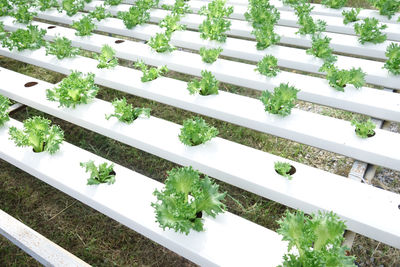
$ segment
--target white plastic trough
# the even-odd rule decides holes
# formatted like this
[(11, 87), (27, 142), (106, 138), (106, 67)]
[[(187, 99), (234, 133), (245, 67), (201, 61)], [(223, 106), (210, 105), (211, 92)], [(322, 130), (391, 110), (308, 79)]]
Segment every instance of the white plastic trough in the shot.
[[(215, 138), (205, 144), (194, 147), (188, 147), (179, 142), (178, 136), (181, 126), (173, 123), (152, 117), (148, 119), (138, 119), (131, 125), (120, 123), (115, 119), (105, 120), (104, 115), (113, 112), (112, 104), (98, 99), (89, 104), (80, 106), (75, 109), (57, 108), (58, 103), (45, 100), (45, 89), (51, 87), (51, 84), (0, 68), (0, 77), (7, 82), (1, 86), (0, 93), (27, 105), (132, 146), (182, 165), (190, 165), (206, 174), (251, 192), (291, 207), (301, 209), (309, 213), (318, 210), (332, 210), (347, 222), (348, 228), (353, 231), (396, 247), (400, 249), (400, 230), (397, 223), (400, 219), (400, 195), (389, 192), (336, 175), (235, 143), (219, 138)], [(298, 170), (291, 181), (277, 174), (274, 169), (275, 161), (285, 161), (290, 163)], [(39, 82), (36, 86), (25, 88), (24, 83), (33, 81)], [(354, 192), (358, 193), (354, 200)]]

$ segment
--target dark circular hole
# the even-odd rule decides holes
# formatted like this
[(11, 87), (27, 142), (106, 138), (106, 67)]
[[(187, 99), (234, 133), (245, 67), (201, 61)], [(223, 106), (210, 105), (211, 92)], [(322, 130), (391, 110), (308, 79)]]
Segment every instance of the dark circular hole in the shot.
[[(41, 153), (44, 151), (39, 152), (34, 150), (36, 149), (32, 148), (32, 151), (35, 153)], [(46, 142), (43, 143), (43, 148), (47, 147), (46, 146)]]
[(115, 177), (116, 173), (113, 169), (110, 173), (109, 171), (109, 175), (114, 175)]
[(120, 44), (126, 41), (124, 40), (116, 40), (115, 42), (116, 44)]
[(57, 27), (53, 25), (52, 26), (48, 26), (47, 29), (53, 29)]
[(196, 218), (192, 218), (192, 219), (189, 220), (192, 222), (194, 222), (197, 217), (198, 218), (202, 218), (202, 211), (196, 213)]
[(400, 203), (398, 206), (398, 209), (400, 209)]
[[(372, 134), (368, 134), (367, 137), (369, 138), (375, 136), (376, 132), (374, 130)], [(356, 128), (355, 130), (356, 134), (357, 134)]]
[(24, 85), (26, 87), (30, 87), (34, 86), (38, 84), (38, 82), (29, 82)]

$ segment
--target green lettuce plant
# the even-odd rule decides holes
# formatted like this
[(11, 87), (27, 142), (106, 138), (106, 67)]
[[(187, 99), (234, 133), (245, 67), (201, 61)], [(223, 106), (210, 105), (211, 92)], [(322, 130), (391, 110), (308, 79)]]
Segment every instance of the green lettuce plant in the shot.
[(87, 181), (87, 185), (97, 185), (103, 183), (111, 184), (115, 183), (115, 173), (113, 169), (114, 168), (114, 164), (109, 165), (105, 162), (101, 164), (98, 166), (95, 165), (94, 161), (90, 160), (90, 161), (84, 163), (82, 162), (81, 161), (80, 166), (84, 168), (86, 172), (90, 172), (90, 176)]
[(58, 36), (52, 41), (54, 42), (48, 42), (46, 45), (46, 55), (55, 55), (58, 59), (71, 58), (76, 56), (80, 54), (80, 49), (78, 48), (72, 47), (72, 42), (68, 39), (66, 37), (62, 37)]
[(116, 67), (118, 64), (118, 60), (115, 56), (115, 51), (111, 46), (107, 45), (103, 45), (101, 52), (98, 56), (97, 53), (94, 58), (99, 62), (97, 66), (97, 68), (101, 69), (106, 68), (108, 69)]
[(291, 111), (295, 104), (295, 100), (297, 99), (297, 93), (300, 91), (294, 87), (283, 83), (279, 86), (274, 88), (274, 92), (272, 93), (266, 90), (262, 92), (261, 100), (265, 107), (265, 111), (274, 114), (282, 116), (286, 116), (290, 115)]
[(201, 74), (202, 77), (200, 81), (196, 79), (193, 80), (189, 82), (187, 88), (191, 95), (192, 94), (197, 94), (197, 93), (203, 96), (215, 94), (218, 94), (219, 83), (217, 79), (215, 77), (210, 71), (203, 70), (202, 69)]
[(387, 35), (382, 33), (381, 30), (383, 30), (387, 28), (386, 24), (379, 25), (379, 21), (375, 18), (365, 18), (362, 23), (357, 23), (354, 25), (354, 29), (357, 35), (359, 35), (359, 42), (362, 44), (369, 42), (376, 44), (386, 41), (387, 37)]
[(204, 143), (210, 140), (218, 135), (218, 130), (214, 127), (208, 125), (205, 120), (199, 117), (193, 117), (195, 118), (188, 119), (184, 121), (183, 126), (180, 133), (179, 138), (182, 143), (188, 146), (196, 146)]
[(387, 47), (385, 55), (388, 59), (387, 60), (385, 63), (384, 68), (394, 75), (400, 75), (400, 45), (398, 44), (392, 43)]
[(8, 111), (11, 104), (11, 101), (6, 97), (0, 94), (0, 127), (4, 125), (8, 120), (9, 122), (9, 115)]
[(114, 108), (114, 113), (105, 116), (108, 121), (112, 116), (116, 118), (120, 121), (124, 123), (130, 124), (142, 115), (146, 117), (150, 117), (150, 113), (151, 109), (149, 108), (133, 108), (132, 104), (128, 104), (126, 98), (121, 98), (123, 99), (115, 99), (112, 103), (112, 104)]
[(152, 81), (163, 75), (169, 71), (166, 65), (157, 67), (158, 68), (152, 67), (147, 67), (143, 61), (137, 61), (134, 66), (137, 68), (140, 68), (143, 74), (142, 78), (141, 76), (141, 81), (143, 82), (147, 82)]
[(181, 233), (189, 234), (190, 230), (203, 231), (204, 227), (202, 215), (205, 214), (215, 218), (218, 213), (223, 213), (226, 208), (222, 202), (227, 194), (219, 192), (219, 186), (213, 182), (206, 174), (202, 179), (200, 173), (190, 167), (183, 167), (181, 168), (175, 168), (167, 172), (168, 176), (165, 182), (165, 188), (161, 190), (156, 189), (153, 194), (157, 197), (157, 201), (150, 205), (155, 209), (156, 219), (162, 229), (169, 228)]
[(16, 146), (21, 147), (31, 146), (35, 152), (42, 152), (46, 151), (53, 154), (59, 150), (59, 145), (63, 142), (64, 134), (60, 127), (56, 125), (51, 126), (51, 121), (46, 119), (39, 116), (34, 116), (34, 117), (27, 119), (23, 122), (23, 130), (20, 130), (13, 126), (9, 128), (10, 139), (13, 140)]
[(257, 63), (257, 67), (255, 70), (259, 72), (259, 73), (268, 77), (276, 77), (280, 70), (277, 63), (279, 61), (274, 56), (270, 55), (265, 55), (267, 56), (264, 56), (262, 60), (261, 60)]
[(344, 10), (342, 13), (342, 14), (344, 17), (343, 23), (347, 25), (348, 24), (352, 22), (355, 22), (359, 20), (357, 16), (358, 16), (361, 10), (361, 8), (352, 8), (351, 10), (347, 11)]
[(206, 63), (210, 63), (210, 64), (216, 61), (223, 50), (221, 47), (208, 49), (204, 47), (201, 47), (199, 51), (200, 56), (202, 57), (202, 61)]
[(355, 126), (355, 131), (357, 135), (358, 136), (362, 138), (367, 138), (372, 136), (375, 134), (374, 130), (376, 127), (376, 126), (372, 121), (371, 119), (366, 120), (362, 120), (354, 119), (351, 121), (351, 125)]

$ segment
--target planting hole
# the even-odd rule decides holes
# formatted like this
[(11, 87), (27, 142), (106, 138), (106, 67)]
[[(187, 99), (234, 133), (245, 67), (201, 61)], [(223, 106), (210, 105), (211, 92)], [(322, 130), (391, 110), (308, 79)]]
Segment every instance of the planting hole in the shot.
[(116, 40), (115, 42), (116, 44), (120, 44), (126, 41), (124, 40)]
[(115, 177), (116, 173), (113, 169), (110, 173), (109, 171), (109, 175), (114, 175)]
[(400, 211), (400, 205), (399, 203), (398, 208)]
[(53, 25), (52, 26), (48, 26), (47, 29), (53, 29), (57, 27)]
[[(202, 211), (198, 212), (196, 214), (196, 218), (202, 218)], [(191, 222), (194, 222), (195, 220), (195, 218), (190, 219)]]
[[(374, 130), (372, 134), (368, 134), (367, 138), (368, 137), (369, 138), (375, 136), (376, 132)], [(356, 132), (356, 130), (354, 131)], [(356, 134), (357, 134), (358, 133), (356, 133)]]
[(24, 85), (26, 87), (30, 87), (34, 86), (38, 84), (38, 82), (29, 82)]
[[(296, 168), (292, 165), (291, 164), (291, 168), (286, 174), (292, 175), (296, 173)], [(276, 169), (275, 171), (276, 173), (280, 175), (280, 174)]]

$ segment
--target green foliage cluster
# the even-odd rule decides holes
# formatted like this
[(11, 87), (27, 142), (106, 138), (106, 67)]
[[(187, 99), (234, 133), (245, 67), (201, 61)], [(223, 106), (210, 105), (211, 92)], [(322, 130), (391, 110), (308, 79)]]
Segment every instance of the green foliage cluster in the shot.
[(218, 135), (218, 130), (214, 127), (208, 125), (205, 120), (199, 117), (193, 117), (195, 118), (188, 119), (184, 121), (179, 137), (182, 143), (188, 146), (196, 146), (204, 143), (210, 140)]
[(55, 7), (59, 8), (59, 4), (57, 0), (37, 0), (37, 1), (39, 8), (40, 11), (45, 11), (51, 8)]
[(84, 9), (85, 2), (82, 0), (64, 0), (61, 2), (61, 6), (59, 7), (59, 11), (65, 11), (68, 16), (72, 16), (76, 14), (80, 11)]
[(347, 0), (322, 0), (321, 4), (322, 4), (330, 8), (338, 9), (343, 7), (347, 4)]
[(79, 21), (74, 21), (72, 25), (72, 29), (73, 28), (76, 30), (75, 35), (80, 36), (90, 36), (95, 28), (96, 30), (96, 25), (94, 24), (93, 19), (90, 15), (85, 15), (87, 16), (83, 16)]
[(71, 58), (76, 56), (80, 53), (80, 49), (78, 48), (72, 47), (72, 42), (67, 38), (58, 36), (51, 42), (46, 43), (46, 55), (55, 55), (58, 59)]
[(89, 16), (94, 19), (97, 19), (95, 20), (100, 21), (110, 17), (112, 17), (111, 13), (107, 11), (106, 10), (104, 6), (96, 6), (94, 10), (90, 12), (89, 11)]
[(295, 6), (295, 12), (298, 18), (298, 23), (300, 26), (298, 33), (302, 35), (310, 34), (312, 35), (316, 34), (320, 34), (321, 32), (325, 31), (326, 27), (326, 22), (321, 20), (318, 20), (315, 22), (311, 15), (311, 11), (312, 11), (314, 7), (313, 7), (308, 3), (303, 3)]
[(12, 12), (12, 16), (14, 17), (16, 22), (24, 24), (27, 24), (31, 23), (33, 19), (37, 14), (36, 12), (32, 12), (30, 11), (31, 7), (30, 5), (20, 5), (22, 6), (18, 6), (14, 12)]
[(290, 180), (293, 178), (290, 174), (291, 166), (292, 168), (291, 164), (284, 162), (275, 162), (274, 165), (275, 171), (282, 176)]
[(122, 0), (104, 0), (104, 4), (107, 5), (112, 6), (116, 6), (122, 3), (124, 1)]
[(10, 11), (12, 11), (12, 6), (8, 0), (0, 0), (0, 17), (3, 16), (9, 15)]
[(115, 51), (111, 46), (107, 45), (103, 45), (102, 49), (100, 54), (96, 54), (94, 58), (99, 62), (97, 66), (97, 68), (104, 69), (102, 68), (107, 68), (107, 69), (115, 67), (118, 65), (118, 60), (115, 56)]
[(367, 138), (373, 136), (375, 132), (374, 133), (374, 128), (375, 130), (376, 126), (372, 121), (371, 119), (365, 120), (363, 120), (353, 119), (351, 122), (352, 125), (356, 127), (356, 129), (355, 131), (357, 135), (358, 136), (362, 138)]
[(163, 9), (172, 11), (171, 14), (174, 15), (183, 15), (187, 13), (191, 12), (189, 5), (188, 5), (186, 0), (176, 0), (174, 3), (174, 5), (169, 5), (163, 4), (162, 7)]
[(347, 25), (348, 24), (352, 22), (355, 22), (359, 20), (357, 16), (358, 16), (361, 10), (361, 8), (352, 8), (351, 10), (347, 11), (344, 10), (342, 13), (343, 17), (344, 15), (343, 23)]
[(253, 28), (252, 34), (255, 36), (257, 42), (256, 46), (258, 50), (263, 50), (274, 44), (278, 43), (280, 40), (280, 36), (274, 32), (274, 28), (280, 18), (280, 13), (274, 6), (269, 3), (269, 0), (250, 0), (249, 2), (248, 9), (245, 15), (246, 20), (252, 24)]
[(131, 29), (137, 25), (139, 25), (147, 22), (150, 18), (149, 9), (158, 5), (158, 0), (139, 0), (135, 2), (135, 3), (128, 11), (124, 12), (121, 11), (117, 13), (118, 18), (122, 19), (126, 27), (126, 28)]
[(169, 71), (166, 65), (157, 67), (158, 68), (153, 67), (149, 67), (142, 61), (137, 61), (134, 66), (137, 68), (140, 68), (143, 74), (142, 78), (141, 76), (141, 81), (143, 82), (147, 82), (152, 81), (156, 79)]
[(160, 28), (165, 28), (165, 34), (170, 37), (173, 32), (178, 31), (185, 30), (187, 25), (179, 24), (180, 18), (181, 20), (181, 15), (175, 14), (170, 14), (161, 20), (159, 24)]
[(226, 32), (230, 29), (231, 23), (229, 20), (225, 19), (225, 17), (229, 17), (233, 12), (233, 6), (225, 7), (226, 0), (214, 0), (206, 6), (201, 7), (199, 14), (207, 17), (199, 27), (200, 35), (202, 39), (214, 40), (220, 42), (225, 42), (227, 37)]
[(259, 73), (268, 77), (275, 77), (280, 71), (277, 64), (278, 60), (274, 56), (270, 55), (266, 55), (257, 63), (257, 67), (255, 70), (259, 72)]
[(327, 79), (330, 85), (331, 86), (337, 90), (340, 91), (344, 92), (344, 87), (346, 87), (346, 85), (351, 84), (356, 88), (361, 88), (365, 83), (365, 75), (366, 75), (362, 70), (361, 68), (356, 69), (353, 67), (352, 69), (348, 70), (341, 70), (334, 66), (335, 65), (330, 65), (325, 68), (325, 69), (327, 73)]
[(2, 42), (2, 40), (6, 38), (7, 34), (5, 31), (3, 22), (1, 20), (0, 23), (0, 42)]
[(380, 14), (386, 16), (390, 19), (397, 13), (395, 12), (400, 12), (400, 1), (398, 0), (368, 0), (373, 6), (379, 10)]
[(146, 117), (150, 117), (150, 113), (151, 109), (149, 108), (133, 108), (132, 104), (128, 104), (126, 98), (121, 98), (123, 99), (115, 99), (112, 103), (112, 104), (114, 108), (114, 113), (112, 114), (106, 115), (106, 119), (108, 120), (112, 117), (116, 118), (120, 121), (124, 123), (130, 124), (140, 116), (142, 115)]
[[(312, 214), (311, 218), (307, 216), (301, 211), (293, 213), (286, 211), (285, 217), (278, 221), (280, 228), (276, 231), (284, 237), (282, 239), (289, 242), (288, 253), (284, 255), (284, 261), (281, 266), (290, 267), (329, 266), (356, 266), (354, 263), (355, 258), (351, 256), (346, 256), (347, 248), (341, 245), (344, 239), (343, 235), (346, 228), (344, 223), (338, 216), (333, 213), (322, 213)], [(296, 253), (292, 250), (293, 246), (297, 249), (298, 253)]]
[(85, 163), (81, 162), (80, 166), (84, 168), (86, 172), (90, 172), (90, 176), (87, 181), (87, 185), (97, 185), (103, 183), (111, 184), (115, 183), (115, 174), (113, 168), (114, 168), (114, 164), (109, 165), (105, 162), (97, 166), (93, 163), (95, 162), (91, 160)]
[(387, 38), (386, 34), (384, 34), (380, 31), (387, 28), (386, 24), (379, 25), (379, 21), (375, 18), (365, 18), (362, 23), (357, 23), (354, 25), (354, 29), (357, 35), (359, 35), (359, 39), (358, 39), (361, 44), (365, 44), (366, 42), (370, 42), (375, 44), (384, 42)]
[(59, 150), (59, 147), (62, 142), (64, 138), (64, 134), (60, 127), (55, 125), (51, 126), (50, 127), (51, 121), (46, 119), (39, 116), (35, 116), (28, 119), (23, 122), (24, 129), (20, 130), (15, 127), (10, 127), (9, 131), (10, 139), (13, 140), (16, 146), (21, 147), (31, 146), (35, 152), (40, 152), (47, 151), (51, 154), (53, 154)]
[(384, 68), (385, 68), (391, 73), (395, 75), (400, 75), (400, 45), (395, 43), (391, 43), (387, 48), (385, 54), (388, 59), (387, 60), (385, 63)]
[(168, 176), (165, 182), (165, 188), (160, 191), (156, 189), (153, 194), (157, 197), (157, 201), (150, 205), (155, 209), (156, 219), (162, 229), (169, 228), (182, 233), (189, 234), (190, 230), (200, 231), (204, 230), (203, 220), (201, 216), (206, 214), (215, 218), (217, 214), (224, 212), (226, 208), (222, 202), (227, 194), (219, 192), (219, 186), (213, 182), (208, 176), (200, 177), (200, 173), (191, 167), (183, 167), (181, 168), (175, 168), (167, 172)]
[(202, 57), (202, 61), (206, 63), (211, 63), (215, 62), (218, 58), (220, 54), (223, 50), (221, 47), (208, 49), (204, 47), (201, 47), (199, 51), (200, 56)]
[(282, 83), (279, 87), (275, 87), (273, 93), (267, 91), (263, 91), (260, 99), (264, 105), (266, 111), (272, 114), (276, 114), (282, 116), (286, 116), (290, 115), (291, 111), (295, 104), (295, 100), (297, 99), (297, 93), (300, 91), (294, 87), (287, 84)]
[(219, 83), (217, 79), (215, 77), (210, 71), (203, 70), (202, 69), (201, 74), (202, 77), (200, 81), (196, 79), (192, 80), (193, 81), (188, 82), (187, 88), (191, 95), (195, 94), (199, 94), (203, 96), (211, 95), (214, 94), (218, 94)]
[(47, 99), (51, 101), (59, 101), (59, 107), (71, 107), (75, 108), (79, 104), (86, 104), (90, 101), (96, 96), (99, 89), (94, 83), (94, 79), (95, 75), (90, 73), (85, 76), (80, 72), (76, 71), (72, 71), (70, 75), (62, 80), (56, 88), (46, 90)]
[(8, 120), (9, 122), (9, 115), (8, 110), (11, 104), (11, 101), (6, 97), (0, 94), (0, 127), (4, 125)]
[(156, 33), (156, 35), (151, 37), (149, 41), (148, 40), (148, 45), (154, 50), (159, 53), (170, 52), (174, 51), (176, 49), (173, 45), (169, 44), (170, 40), (170, 36), (165, 33)]
[(330, 64), (336, 61), (337, 57), (332, 54), (333, 50), (330, 46), (330, 44), (331, 38), (327, 37), (328, 36), (317, 35), (313, 35), (312, 38), (312, 47), (307, 50), (306, 53), (312, 55), (316, 56), (315, 57), (323, 59), (325, 64)]
[(3, 37), (2, 44), (3, 47), (7, 47), (11, 52), (15, 47), (18, 51), (22, 51), (26, 49), (34, 50), (38, 49), (46, 44), (46, 43), (43, 37), (46, 33), (46, 30), (42, 29), (39, 30), (38, 25), (29, 25), (24, 29), (18, 29), (14, 32), (13, 32), (6, 38)]

